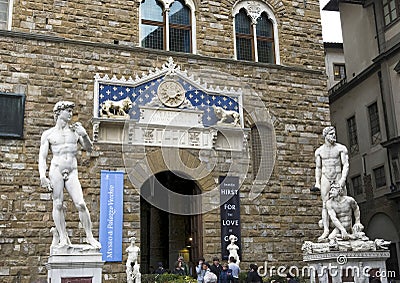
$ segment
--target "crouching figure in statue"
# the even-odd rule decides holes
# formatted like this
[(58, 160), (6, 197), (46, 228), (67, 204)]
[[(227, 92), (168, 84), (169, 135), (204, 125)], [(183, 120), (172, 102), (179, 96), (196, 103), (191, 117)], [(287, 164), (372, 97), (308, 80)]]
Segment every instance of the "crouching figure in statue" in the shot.
[[(358, 205), (354, 198), (344, 195), (343, 187), (340, 185), (332, 182), (329, 194), (329, 199), (326, 203), (326, 207), (330, 218), (334, 226), (333, 231), (329, 234), (328, 238), (330, 243), (336, 242), (336, 239), (343, 240), (368, 240), (363, 231), (364, 228), (360, 221), (360, 210)], [(352, 226), (352, 218), (354, 214), (355, 223)]]
[[(77, 161), (76, 157), (78, 149), (78, 143), (87, 151), (92, 151), (92, 143), (85, 130), (79, 122), (70, 125), (74, 103), (67, 101), (60, 101), (55, 104), (53, 110), (54, 114), (55, 126), (43, 132), (41, 139), (39, 154), (39, 170), (41, 186), (46, 188), (53, 193), (53, 218), (56, 229), (53, 234), (56, 241), (52, 244), (59, 247), (71, 245), (68, 235), (67, 235), (63, 202), (64, 196), (64, 188), (68, 191), (79, 213), (79, 218), (86, 233), (86, 242), (95, 248), (101, 248), (100, 243), (94, 239), (92, 232), (92, 224), (89, 212), (85, 203), (81, 185), (78, 179)], [(50, 166), (48, 178), (46, 176), (47, 166), (46, 161), (48, 154), (50, 148), (52, 152), (52, 158)]]

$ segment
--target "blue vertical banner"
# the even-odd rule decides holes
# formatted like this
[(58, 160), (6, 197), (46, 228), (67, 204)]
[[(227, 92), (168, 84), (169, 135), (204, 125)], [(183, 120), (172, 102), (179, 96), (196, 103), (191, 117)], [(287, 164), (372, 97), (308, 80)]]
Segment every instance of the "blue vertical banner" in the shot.
[(123, 208), (123, 188), (124, 172), (101, 170), (100, 207), (100, 224), (99, 239), (102, 246), (101, 250), (102, 256), (102, 260), (108, 262), (118, 262), (122, 261), (122, 242)]

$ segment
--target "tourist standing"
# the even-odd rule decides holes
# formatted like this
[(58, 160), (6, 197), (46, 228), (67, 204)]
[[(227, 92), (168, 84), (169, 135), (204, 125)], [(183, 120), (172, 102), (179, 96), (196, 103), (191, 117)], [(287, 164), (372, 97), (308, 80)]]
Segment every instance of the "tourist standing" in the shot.
[(236, 259), (234, 257), (230, 257), (229, 259), (229, 263), (228, 268), (232, 270), (233, 283), (239, 283), (239, 278), (240, 268), (238, 264), (236, 263)]
[(206, 272), (205, 268), (204, 270), (203, 268), (203, 264), (205, 261), (205, 259), (204, 258), (200, 258), (198, 262), (198, 266), (197, 264), (196, 269), (197, 279), (198, 283), (202, 283), (204, 278), (204, 276)]
[(219, 280), (219, 278), (220, 274), (222, 270), (222, 267), (219, 262), (219, 258), (218, 257), (214, 257), (213, 259), (213, 263), (210, 267), (210, 271), (216, 275)]
[(223, 263), (222, 266), (222, 270), (220, 274), (218, 283), (233, 283), (232, 270), (228, 268), (228, 264), (227, 263)]
[(160, 275), (165, 273), (168, 271), (163, 267), (163, 263), (162, 262), (158, 262), (158, 268), (154, 270), (153, 274), (154, 272), (154, 274), (158, 274)]
[(258, 274), (258, 269), (257, 265), (253, 264), (250, 264), (250, 271), (249, 271), (247, 276), (246, 283), (262, 283), (262, 279)]
[(178, 259), (179, 262), (181, 262), (181, 266), (184, 271), (184, 275), (190, 275), (189, 272), (189, 266), (187, 264), (184, 260), (183, 256), (179, 256)]
[(181, 276), (185, 276), (185, 273), (183, 268), (182, 267), (182, 263), (181, 261), (177, 261), (175, 264), (174, 269), (172, 272), (172, 274), (181, 275)]

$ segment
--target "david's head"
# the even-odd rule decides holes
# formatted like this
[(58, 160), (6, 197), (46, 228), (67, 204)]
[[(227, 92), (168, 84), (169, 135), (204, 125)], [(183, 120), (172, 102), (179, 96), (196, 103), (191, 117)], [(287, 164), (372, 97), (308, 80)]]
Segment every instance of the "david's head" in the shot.
[(72, 102), (68, 101), (60, 101), (56, 103), (53, 109), (54, 115), (54, 119), (56, 122), (58, 118), (61, 112), (61, 111), (66, 110), (70, 110), (69, 112), (73, 113), (72, 112), (72, 111), (75, 106), (76, 105)]

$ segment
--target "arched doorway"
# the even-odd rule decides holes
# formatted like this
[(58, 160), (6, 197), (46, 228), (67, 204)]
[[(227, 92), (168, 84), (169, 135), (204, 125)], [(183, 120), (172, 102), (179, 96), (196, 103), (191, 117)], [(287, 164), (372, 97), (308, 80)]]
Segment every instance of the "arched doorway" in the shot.
[[(141, 269), (142, 273), (150, 273), (158, 266), (158, 262), (162, 262), (165, 268), (169, 269), (173, 269), (179, 255), (183, 256), (189, 267), (193, 266), (202, 254), (202, 224), (201, 215), (177, 215), (165, 210), (160, 209), (153, 204), (158, 202), (153, 200), (161, 200), (170, 201), (166, 191), (170, 191), (182, 195), (193, 195), (200, 194), (201, 190), (195, 182), (189, 178), (184, 178), (183, 174), (176, 174), (170, 171), (164, 171), (152, 176), (141, 186), (140, 209), (141, 253)], [(177, 205), (187, 207), (190, 212), (192, 206), (199, 205), (194, 203), (173, 203), (171, 201), (170, 205)]]
[(386, 265), (387, 271), (394, 271), (395, 277), (390, 279), (400, 280), (399, 264), (400, 246), (400, 240), (394, 224), (390, 217), (383, 213), (377, 213), (370, 219), (366, 233), (369, 238), (373, 240), (379, 238), (391, 241), (389, 248), (390, 252), (390, 257), (386, 261)]

